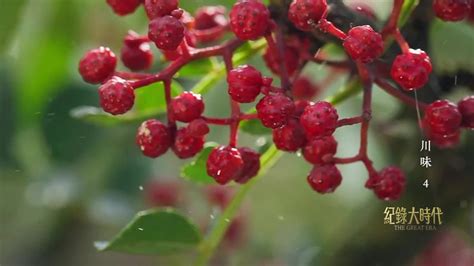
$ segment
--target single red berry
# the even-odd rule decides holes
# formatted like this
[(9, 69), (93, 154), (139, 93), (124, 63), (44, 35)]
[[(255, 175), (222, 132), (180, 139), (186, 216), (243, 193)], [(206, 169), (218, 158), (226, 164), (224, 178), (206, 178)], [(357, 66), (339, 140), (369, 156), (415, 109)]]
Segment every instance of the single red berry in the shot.
[[(291, 76), (297, 69), (299, 65), (299, 59), (300, 59), (299, 55), (298, 50), (292, 47), (286, 46), (284, 49), (284, 55), (283, 62), (285, 62), (286, 69), (287, 73)], [(280, 75), (280, 62), (283, 60), (279, 60), (278, 52), (273, 49), (267, 48), (263, 56), (263, 58), (268, 68), (276, 75)]]
[(204, 103), (200, 95), (192, 92), (183, 92), (178, 96), (173, 99), (170, 104), (169, 109), (170, 115), (175, 119), (182, 122), (190, 122), (195, 119), (200, 118), (204, 110)]
[(294, 118), (290, 118), (287, 124), (279, 128), (273, 129), (273, 141), (277, 148), (280, 150), (291, 152), (295, 152), (299, 149), (304, 146), (306, 142), (306, 138), (302, 127), (298, 119)]
[(343, 41), (343, 45), (346, 51), (353, 60), (359, 60), (364, 63), (368, 63), (379, 57), (383, 53), (384, 45), (381, 34), (373, 30), (371, 26), (367, 25), (353, 27), (349, 30), (347, 36)]
[(223, 239), (223, 243), (226, 248), (231, 249), (235, 249), (241, 246), (245, 243), (247, 227), (245, 216), (241, 214), (239, 214), (231, 221), (224, 235)]
[(173, 152), (181, 159), (185, 159), (193, 157), (197, 154), (203, 149), (204, 143), (204, 136), (195, 136), (191, 135), (187, 127), (177, 130), (175, 138), (174, 143), (172, 147)]
[(258, 0), (238, 0), (234, 5), (231, 10), (229, 15), (230, 19), (230, 26), (232, 31), (239, 39), (244, 40), (254, 40), (259, 38), (263, 36), (267, 31), (269, 27), (270, 23), (270, 13), (266, 6)]
[(88, 51), (82, 58), (79, 63), (79, 71), (84, 81), (94, 84), (101, 83), (114, 73), (116, 67), (117, 61), (115, 54), (107, 47), (99, 47), (99, 48)]
[(238, 149), (228, 146), (220, 146), (213, 149), (209, 155), (206, 165), (208, 175), (214, 178), (216, 182), (222, 185), (227, 183), (234, 179), (239, 175), (242, 170), (244, 166), (244, 162)]
[(307, 180), (311, 187), (316, 191), (320, 193), (330, 193), (334, 191), (340, 184), (342, 180), (342, 176), (337, 167), (333, 164), (326, 164), (314, 166), (307, 178)]
[(171, 145), (172, 139), (168, 127), (161, 122), (155, 119), (149, 119), (151, 120), (144, 121), (138, 129), (136, 137), (136, 142), (140, 149), (144, 155), (150, 157), (155, 158), (165, 153)]
[(205, 6), (198, 9), (197, 10), (194, 17), (195, 19), (194, 28), (198, 30), (205, 30), (220, 26), (226, 26), (228, 23), (227, 19), (225, 15), (226, 9), (224, 6)]
[(154, 42), (159, 49), (168, 50), (176, 50), (183, 40), (185, 36), (184, 31), (184, 26), (179, 20), (171, 16), (167, 15), (165, 16), (156, 18), (152, 20), (149, 24), (149, 28), (148, 35), (150, 39)]
[(307, 143), (303, 150), (303, 155), (305, 159), (309, 162), (313, 164), (322, 164), (328, 162), (333, 157), (337, 150), (337, 142), (333, 136), (327, 136), (325, 137), (313, 139)]
[(153, 181), (146, 185), (145, 190), (147, 202), (152, 206), (159, 206), (174, 207), (178, 206), (182, 198), (183, 192), (183, 188), (179, 182), (173, 181)]
[(319, 89), (318, 87), (311, 82), (308, 78), (304, 77), (299, 77), (299, 78), (295, 80), (291, 88), (293, 96), (296, 99), (312, 99), (318, 93)]
[(462, 116), (462, 126), (467, 128), (474, 129), (474, 96), (468, 96), (459, 101), (458, 104), (458, 108)]
[(150, 20), (167, 15), (170, 15), (172, 11), (178, 8), (179, 2), (178, 0), (145, 0), (144, 3), (145, 10), (147, 15)]
[(303, 31), (311, 31), (322, 17), (328, 8), (326, 0), (294, 0), (290, 5), (288, 15), (289, 20), (299, 29)]
[(456, 105), (451, 102), (447, 100), (439, 100), (432, 103), (425, 109), (424, 124), (425, 128), (428, 132), (429, 135), (433, 134), (440, 135), (450, 135), (455, 132), (459, 130), (462, 122), (462, 116), (458, 109)]
[(261, 121), (264, 126), (270, 128), (277, 128), (282, 126), (286, 124), (289, 118), (293, 115), (295, 108), (293, 101), (282, 93), (277, 93), (272, 95), (267, 95), (260, 100), (256, 106), (257, 113), (258, 117)]
[(101, 85), (98, 91), (99, 92), (100, 104), (105, 112), (115, 115), (126, 113), (128, 111), (133, 107), (134, 103), (135, 96), (133, 87), (125, 80), (117, 77), (113, 77), (105, 83)]
[(243, 147), (242, 148), (238, 148), (239, 153), (240, 152), (243, 162), (244, 162), (243, 167), (240, 173), (236, 176), (234, 180), (238, 183), (243, 184), (247, 182), (253, 177), (257, 175), (260, 168), (260, 154), (257, 152), (249, 148)]
[(259, 94), (261, 90), (262, 84), (262, 76), (260, 72), (253, 67), (248, 65), (243, 65), (229, 71), (227, 78), (228, 88), (228, 92), (233, 100), (242, 103), (249, 103), (254, 101)]
[(432, 67), (430, 59), (427, 54), (423, 51), (419, 49), (415, 50), (411, 49), (410, 48), (409, 53), (405, 53), (398, 55), (392, 63), (391, 74), (392, 79), (398, 83), (404, 90), (410, 91), (418, 89), (424, 86), (428, 82), (429, 76), (432, 70)]
[(378, 198), (384, 200), (395, 200), (399, 199), (405, 187), (406, 179), (404, 173), (397, 167), (391, 166), (383, 169), (377, 174), (372, 176), (368, 179), (366, 183), (366, 187), (372, 189)]
[(208, 125), (206, 121), (203, 119), (196, 119), (192, 121), (187, 125), (188, 133), (193, 136), (198, 137), (203, 136), (209, 133), (210, 130)]
[(141, 3), (141, 0), (107, 0), (107, 4), (111, 7), (116, 14), (122, 16), (130, 14), (134, 12)]
[(458, 145), (460, 141), (460, 138), (461, 130), (458, 130), (454, 132), (447, 135), (434, 133), (435, 132), (428, 132), (427, 134), (428, 138), (432, 141), (434, 145), (440, 148), (452, 148)]
[(137, 71), (147, 69), (152, 66), (153, 60), (153, 54), (150, 47), (149, 43), (140, 39), (143, 39), (134, 32), (130, 32), (125, 39), (124, 44), (121, 51), (121, 57), (122, 61), (126, 67), (133, 71)]
[(471, 7), (471, 0), (433, 0), (433, 8), (436, 15), (439, 18), (446, 21), (458, 21), (462, 20), (469, 15)]
[(208, 201), (211, 204), (219, 206), (222, 209), (226, 208), (229, 203), (232, 199), (234, 194), (234, 192), (232, 188), (227, 186), (211, 185), (210, 185), (205, 188), (205, 194)]
[(328, 102), (323, 101), (319, 101), (312, 105), (307, 106), (304, 111), (300, 118), (300, 122), (304, 129), (307, 136), (312, 138), (313, 137), (320, 137), (332, 135), (335, 130), (337, 126), (338, 116), (337, 110)]

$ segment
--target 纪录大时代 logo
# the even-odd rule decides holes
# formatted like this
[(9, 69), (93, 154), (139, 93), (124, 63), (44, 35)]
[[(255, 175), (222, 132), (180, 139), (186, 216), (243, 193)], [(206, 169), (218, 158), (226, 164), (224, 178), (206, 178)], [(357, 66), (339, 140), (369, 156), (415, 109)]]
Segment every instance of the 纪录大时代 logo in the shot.
[(442, 224), (442, 218), (443, 212), (440, 207), (422, 207), (418, 208), (414, 207), (409, 208), (401, 207), (386, 207), (384, 211), (384, 224), (393, 225), (395, 230), (404, 231), (429, 231), (436, 230), (438, 226)]

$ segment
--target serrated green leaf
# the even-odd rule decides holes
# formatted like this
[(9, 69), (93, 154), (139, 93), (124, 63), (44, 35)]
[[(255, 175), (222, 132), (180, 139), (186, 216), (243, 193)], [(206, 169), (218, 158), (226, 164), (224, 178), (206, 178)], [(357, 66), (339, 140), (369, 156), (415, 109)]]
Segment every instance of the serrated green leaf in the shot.
[(218, 144), (213, 142), (206, 143), (204, 148), (199, 154), (194, 161), (184, 166), (181, 171), (181, 176), (186, 179), (193, 182), (205, 184), (210, 184), (215, 183), (214, 179), (207, 174), (206, 165), (207, 159), (212, 149), (218, 146)]
[(474, 74), (474, 27), (466, 23), (447, 23), (440, 20), (434, 20), (430, 29), (430, 43), (431, 53), (430, 55), (433, 61), (433, 65), (436, 71), (439, 72), (451, 73), (464, 70)]
[(112, 241), (108, 242), (104, 242), (100, 241), (95, 243), (96, 248), (101, 251), (117, 251), (135, 254), (156, 255), (162, 255), (192, 250), (200, 241), (202, 237), (196, 226), (185, 217), (171, 209), (152, 209), (140, 212), (134, 217), (130, 223), (126, 225)]

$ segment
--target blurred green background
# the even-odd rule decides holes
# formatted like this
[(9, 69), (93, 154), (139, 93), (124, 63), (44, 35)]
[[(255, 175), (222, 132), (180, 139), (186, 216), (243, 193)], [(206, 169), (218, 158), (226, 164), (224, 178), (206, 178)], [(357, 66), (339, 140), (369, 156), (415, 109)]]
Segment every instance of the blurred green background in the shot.
[[(180, 168), (186, 161), (177, 160), (171, 152), (155, 160), (144, 158), (134, 144), (134, 134), (140, 120), (109, 125), (73, 118), (70, 111), (80, 106), (98, 106), (97, 87), (83, 83), (77, 71), (78, 60), (86, 50), (103, 45), (119, 53), (123, 37), (130, 28), (144, 34), (147, 25), (143, 8), (128, 17), (116, 17), (103, 0), (1, 0), (0, 8), (0, 266), (108, 265), (173, 265), (174, 258), (151, 258), (96, 251), (92, 245), (95, 240), (110, 239), (138, 211), (148, 207), (142, 188), (154, 180), (174, 180), (183, 184), (189, 205), (181, 209), (199, 224), (213, 214), (213, 210), (205, 205), (200, 186), (183, 181), (179, 176)], [(414, 265), (417, 256), (441, 233), (448, 231), (472, 250), (474, 230), (473, 172), (474, 140), (472, 132), (465, 132), (460, 148), (431, 152), (434, 168), (424, 169), (418, 166), (421, 135), (417, 126), (415, 110), (403, 106), (380, 90), (374, 90), (374, 119), (370, 134), (370, 154), (377, 168), (392, 164), (402, 166), (410, 180), (406, 196), (399, 202), (380, 202), (364, 186), (366, 172), (360, 164), (341, 166), (344, 181), (334, 194), (320, 195), (313, 192), (306, 183), (306, 175), (311, 167), (297, 154), (285, 155), (267, 175), (252, 190), (244, 205), (247, 224), (246, 243), (226, 255), (222, 265)], [(430, 83), (430, 87), (419, 96), (424, 100), (445, 97), (455, 100), (473, 92), (474, 36), (473, 26), (467, 22), (453, 24), (432, 20), (428, 1), (422, 0), (419, 9), (405, 28), (409, 42), (428, 51), (432, 57), (436, 74), (441, 78)], [(445, 223), (433, 232), (414, 231), (398, 232), (383, 223), (383, 212), (386, 206), (422, 207), (436, 206), (443, 207)], [(346, 127), (337, 132), (340, 156), (351, 156), (358, 150), (358, 127)], [(224, 83), (220, 82), (217, 87), (205, 96), (207, 115), (214, 116), (228, 112), (227, 102), (221, 100), (226, 94)], [(338, 107), (341, 118), (359, 113), (361, 98), (357, 96)], [(229, 6), (234, 1), (202, 0), (192, 1), (182, 0), (181, 6), (191, 12), (203, 5), (221, 4)], [(258, 137), (242, 133), (240, 143), (257, 148), (272, 139), (267, 136)], [(392, 1), (368, 1), (382, 21), (390, 10)], [(304, 70), (315, 82), (323, 80), (330, 70), (326, 67), (311, 66)], [(222, 142), (227, 138), (227, 130), (214, 127), (207, 140)], [(345, 82), (343, 75), (327, 89), (325, 94), (330, 95)], [(200, 77), (195, 76), (180, 83), (186, 90)], [(259, 55), (249, 62), (263, 70), (264, 65)], [(426, 189), (421, 184), (427, 177), (432, 185)], [(155, 68), (160, 68), (164, 63), (157, 60)], [(443, 83), (454, 81), (447, 89)]]

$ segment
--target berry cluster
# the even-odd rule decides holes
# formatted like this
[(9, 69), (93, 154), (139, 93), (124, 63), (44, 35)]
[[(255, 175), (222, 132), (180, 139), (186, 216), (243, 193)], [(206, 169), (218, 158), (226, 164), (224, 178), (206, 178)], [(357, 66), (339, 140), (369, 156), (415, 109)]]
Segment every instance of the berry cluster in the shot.
[[(143, 122), (137, 131), (136, 142), (145, 156), (156, 158), (171, 149), (181, 159), (191, 158), (202, 151), (210, 124), (228, 126), (230, 130), (229, 144), (213, 148), (207, 160), (207, 172), (219, 185), (231, 182), (245, 183), (257, 174), (260, 168), (260, 154), (249, 147), (238, 147), (237, 142), (239, 125), (242, 120), (257, 119), (266, 127), (272, 129), (274, 146), (283, 151), (294, 152), (301, 150), (305, 160), (314, 166), (306, 179), (311, 187), (319, 193), (331, 193), (341, 184), (342, 176), (336, 165), (362, 162), (368, 171), (367, 185), (380, 199), (389, 200), (398, 199), (405, 188), (406, 177), (398, 167), (390, 166), (377, 172), (367, 154), (367, 133), (371, 116), (372, 84), (376, 84), (394, 96), (411, 105), (419, 104), (425, 111), (424, 125), (427, 135), (442, 148), (452, 146), (458, 141), (461, 127), (474, 128), (474, 100), (473, 96), (463, 99), (457, 106), (447, 101), (438, 101), (428, 105), (416, 102), (404, 93), (420, 89), (427, 84), (432, 68), (429, 56), (423, 50), (410, 48), (397, 26), (403, 1), (395, 1), (390, 18), (380, 33), (369, 25), (355, 26), (345, 32), (326, 19), (329, 9), (326, 0), (293, 0), (288, 9), (288, 18), (301, 34), (284, 34), (276, 22), (271, 18), (269, 10), (260, 0), (238, 0), (230, 10), (228, 19), (222, 6), (201, 7), (193, 16), (179, 7), (179, 0), (108, 0), (107, 2), (118, 15), (130, 14), (143, 3), (149, 22), (147, 35), (140, 35), (131, 31), (126, 35), (121, 53), (121, 62), (132, 71), (142, 71), (151, 67), (154, 58), (149, 45), (153, 43), (170, 63), (166, 68), (155, 74), (116, 71), (117, 59), (110, 49), (102, 47), (87, 52), (80, 61), (79, 71), (85, 81), (91, 83), (102, 83), (99, 89), (100, 103), (104, 110), (113, 115), (123, 114), (134, 107), (134, 90), (156, 82), (163, 82), (167, 107), (167, 122), (151, 119)], [(187, 90), (174, 98), (170, 94), (173, 77), (183, 66), (193, 61), (209, 57), (221, 57), (227, 69), (227, 81), (231, 110), (231, 117), (221, 118), (204, 116), (205, 106), (202, 96)], [(325, 101), (312, 101), (322, 89), (300, 74), (303, 67), (310, 62), (327, 64), (336, 74), (340, 72), (357, 72), (363, 85), (363, 110), (362, 115), (341, 119), (332, 103)], [(236, 49), (247, 41), (256, 40), (264, 37), (268, 45), (263, 57), (267, 67), (281, 80), (281, 86), (274, 86), (272, 78), (263, 76), (259, 70), (249, 65), (233, 66), (232, 56)], [(319, 30), (338, 38), (350, 59), (336, 63), (321, 57), (322, 53), (311, 53), (311, 44), (303, 32)], [(340, 158), (335, 156), (338, 144), (333, 135), (338, 127), (360, 124), (360, 150), (354, 157)], [(435, 10), (451, 20), (460, 16), (460, 4), (471, 1), (434, 1)], [(385, 51), (384, 42), (393, 37), (402, 52), (394, 58), (386, 74), (373, 69), (382, 68), (387, 60), (380, 60)], [(242, 113), (240, 103), (255, 103), (256, 113)], [(221, 40), (229, 30), (236, 37), (213, 47), (206, 44)], [(374, 19), (369, 10), (355, 7), (356, 11)], [(390, 82), (395, 81), (402, 91)]]

